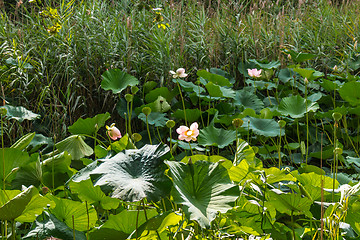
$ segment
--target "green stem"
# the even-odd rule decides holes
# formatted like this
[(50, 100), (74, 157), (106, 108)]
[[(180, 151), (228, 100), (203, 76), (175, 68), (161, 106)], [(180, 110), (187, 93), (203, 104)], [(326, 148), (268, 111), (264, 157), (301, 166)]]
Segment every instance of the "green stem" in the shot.
[(3, 172), (3, 190), (5, 191), (6, 186), (5, 181), (5, 158), (4, 154), (5, 156), (4, 149), (4, 139), (3, 135), (4, 137), (3, 124), (3, 116), (1, 113), (1, 132), (2, 148), (2, 156)]
[(184, 100), (181, 89), (180, 85), (178, 81), (179, 80), (175, 80), (177, 81), (177, 85), (179, 90), (179, 92), (181, 99), (183, 107), (184, 113), (185, 124), (187, 127), (187, 123), (186, 110)]
[(73, 231), (73, 239), (76, 240), (75, 233), (75, 224), (74, 215), (72, 215)]
[(85, 201), (86, 205), (87, 217), (87, 228), (86, 239), (88, 240), (89, 239), (89, 235), (90, 221), (89, 213), (87, 201)]
[(148, 116), (146, 115), (145, 114), (146, 118), (146, 122), (147, 130), (149, 138), (150, 143), (152, 146), (152, 141), (150, 132), (149, 127), (148, 120)]
[(280, 126), (280, 134), (279, 138), (278, 151), (279, 166), (279, 169), (281, 169), (281, 129), (282, 129)]
[(192, 157), (194, 155), (193, 152), (190, 142), (188, 142), (191, 152)]
[(13, 220), (12, 223), (12, 239), (15, 240), (16, 240), (16, 227), (15, 220)]

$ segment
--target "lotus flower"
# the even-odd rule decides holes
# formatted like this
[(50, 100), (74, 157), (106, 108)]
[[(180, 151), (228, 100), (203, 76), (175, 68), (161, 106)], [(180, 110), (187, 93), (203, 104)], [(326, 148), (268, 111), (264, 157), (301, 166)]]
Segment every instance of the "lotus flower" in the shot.
[(175, 72), (171, 70), (168, 72), (173, 75), (173, 78), (184, 78), (188, 76), (189, 75), (185, 73), (185, 69), (184, 68), (180, 68), (175, 71), (177, 72)]
[(115, 123), (113, 123), (109, 126), (111, 127), (107, 126), (106, 127), (108, 136), (113, 140), (117, 140), (117, 139), (122, 137), (120, 130), (116, 127), (115, 128)]
[(261, 71), (263, 70), (259, 69), (261, 70), (257, 70), (256, 68), (254, 69), (247, 69), (248, 73), (249, 76), (255, 78), (257, 78), (261, 76)]
[(186, 126), (181, 126), (176, 130), (179, 135), (178, 138), (180, 140), (184, 140), (188, 142), (192, 141), (190, 140), (196, 141), (199, 134), (198, 126), (197, 122), (195, 122), (191, 124), (190, 128), (189, 128)]

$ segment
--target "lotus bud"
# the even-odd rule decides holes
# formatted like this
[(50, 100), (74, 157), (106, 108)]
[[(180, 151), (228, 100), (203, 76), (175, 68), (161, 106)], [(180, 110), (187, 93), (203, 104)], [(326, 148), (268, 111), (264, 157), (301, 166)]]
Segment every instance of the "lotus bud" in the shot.
[(144, 107), (142, 110), (142, 111), (147, 117), (151, 112), (151, 108), (149, 107)]
[(240, 128), (243, 124), (243, 120), (239, 118), (235, 118), (232, 122), (233, 126), (236, 128)]
[(333, 119), (337, 122), (341, 120), (342, 116), (342, 114), (338, 112), (334, 112), (332, 115)]
[(283, 120), (279, 120), (278, 123), (280, 127), (280, 128), (284, 128), (286, 125), (286, 121)]
[(341, 155), (343, 152), (344, 151), (340, 148), (336, 148), (335, 147), (334, 152), (336, 155)]
[(46, 194), (49, 190), (49, 188), (45, 186), (43, 187), (42, 188), (42, 194), (45, 195), (46, 195)]
[(309, 82), (307, 78), (305, 77), (304, 82), (306, 86)]
[(131, 88), (131, 92), (134, 96), (139, 90), (140, 89), (136, 86), (132, 86)]
[(134, 142), (138, 142), (142, 140), (142, 136), (138, 133), (134, 133), (134, 135), (133, 133), (131, 137)]
[(176, 122), (172, 120), (168, 120), (166, 123), (166, 126), (171, 129), (172, 128), (174, 127), (176, 123), (174, 123)]
[(3, 107), (1, 108), (0, 109), (0, 113), (3, 117), (4, 116), (7, 114), (7, 109)]
[(127, 94), (126, 93), (125, 98), (127, 102), (132, 102), (133, 100), (133, 95), (129, 94)]

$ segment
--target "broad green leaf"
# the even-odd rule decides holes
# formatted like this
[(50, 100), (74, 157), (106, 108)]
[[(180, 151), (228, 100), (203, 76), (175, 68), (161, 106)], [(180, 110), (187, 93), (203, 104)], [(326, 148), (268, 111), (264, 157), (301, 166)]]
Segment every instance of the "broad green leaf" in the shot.
[(296, 180), (293, 176), (283, 169), (281, 170), (275, 167), (273, 167), (264, 169), (265, 171), (266, 179), (266, 183), (271, 184), (272, 184), (283, 181), (294, 181)]
[(117, 199), (106, 196), (101, 190), (99, 186), (93, 186), (93, 184), (90, 179), (89, 179), (79, 182), (70, 182), (69, 186), (70, 186), (71, 191), (77, 194), (80, 199), (84, 202), (87, 201), (89, 205), (90, 204), (99, 205), (104, 209), (106, 210), (115, 209), (119, 206), (120, 201)]
[[(243, 118), (244, 122), (243, 126), (245, 129), (250, 128), (255, 134), (260, 135), (267, 137), (273, 137), (280, 136), (280, 128), (278, 123), (273, 119), (261, 119), (253, 117)], [(281, 135), (285, 135), (284, 131), (281, 131)], [(249, 124), (248, 120), (250, 120)]]
[(253, 91), (249, 91), (249, 89), (243, 89), (245, 90), (240, 90), (236, 91), (236, 95), (234, 103), (237, 105), (235, 106), (241, 107), (254, 109), (256, 111), (263, 109), (264, 105), (264, 104), (257, 96)]
[(316, 57), (317, 55), (309, 53), (298, 52), (293, 50), (283, 49), (281, 50), (285, 51), (283, 52), (291, 56), (291, 59), (298, 63), (304, 62), (305, 61), (310, 60)]
[(321, 81), (323, 82), (319, 83), (321, 87), (323, 87), (326, 91), (330, 91), (339, 90), (340, 88), (343, 84), (342, 82), (341, 84), (341, 82), (337, 80), (338, 81), (333, 81), (326, 79), (322, 79)]
[(63, 221), (66, 225), (72, 229), (75, 227), (75, 230), (81, 231), (85, 231), (94, 227), (97, 220), (98, 220), (96, 211), (91, 205), (70, 200), (66, 199), (62, 199), (48, 194), (47, 197), (55, 203), (55, 207), (50, 209), (50, 213), (54, 215), (58, 219)]
[(114, 94), (118, 94), (120, 93), (129, 86), (134, 86), (138, 84), (139, 84), (139, 82), (137, 78), (118, 69), (111, 69), (107, 71), (106, 71), (102, 74), (102, 78), (101, 87), (105, 90), (111, 90)]
[(206, 81), (211, 82), (222, 87), (226, 86), (227, 87), (231, 87), (232, 85), (229, 81), (228, 79), (223, 76), (211, 73), (205, 70), (199, 70), (198, 72), (197, 70), (197, 75), (202, 78), (208, 80)]
[(190, 156), (187, 156), (182, 159), (181, 162), (186, 163), (188, 163), (191, 158), (192, 163), (194, 163), (197, 161), (206, 161), (214, 163), (218, 162), (227, 169), (231, 168), (232, 166), (232, 162), (224, 157), (223, 156), (215, 155), (209, 155), (211, 156), (205, 155), (194, 155)]
[(173, 79), (173, 82), (176, 83), (178, 82), (182, 89), (187, 92), (195, 92), (198, 97), (201, 93), (205, 92), (205, 90), (204, 88), (194, 84), (195, 83), (190, 82), (180, 79)]
[(150, 219), (139, 227), (137, 230), (133, 232), (131, 236), (133, 237), (137, 235), (138, 233), (139, 238), (142, 239), (158, 239), (158, 235), (157, 234), (161, 233), (171, 226), (175, 226), (179, 224), (179, 223), (183, 218), (181, 214), (177, 214), (173, 212), (169, 211), (168, 212), (162, 213)]
[(92, 136), (93, 135), (101, 128), (104, 126), (106, 121), (110, 118), (110, 114), (109, 113), (105, 113), (103, 114), (99, 114), (92, 118), (88, 118), (84, 119), (80, 118), (72, 125), (68, 127), (68, 131), (74, 135), (79, 134), (84, 134)]
[(312, 201), (305, 197), (302, 197), (302, 195), (297, 193), (285, 193), (278, 189), (272, 189), (272, 190), (268, 192), (270, 196), (270, 200), (269, 202), (273, 204), (280, 213), (285, 213), (289, 215), (299, 215), (304, 214), (309, 217), (311, 216), (310, 208), (312, 203)]
[(241, 139), (238, 139), (237, 144), (237, 149), (235, 154), (235, 158), (233, 162), (233, 163), (235, 166), (239, 164), (241, 161), (245, 159), (249, 165), (254, 165), (255, 163), (254, 159), (255, 157), (255, 153), (252, 147), (245, 141)]
[(57, 172), (63, 173), (67, 173), (70, 171), (71, 157), (67, 152), (63, 152), (61, 153), (48, 158), (42, 162), (42, 171), (45, 172), (52, 172), (54, 167), (54, 171)]
[(20, 150), (24, 150), (30, 143), (34, 137), (35, 135), (35, 133), (29, 133), (27, 134), (22, 137), (11, 146), (11, 148), (16, 148)]
[(236, 139), (236, 132), (233, 130), (227, 130), (220, 128), (216, 128), (213, 126), (209, 126), (205, 128), (200, 130), (200, 133), (198, 139), (198, 143), (203, 146), (215, 146), (221, 148), (223, 148), (233, 143)]
[(310, 200), (315, 201), (320, 201), (321, 199), (321, 192), (322, 192), (321, 188), (329, 189), (333, 189), (333, 183), (336, 190), (339, 186), (339, 182), (337, 180), (333, 181), (333, 179), (327, 176), (323, 176), (315, 173), (314, 172), (298, 174), (295, 170), (295, 172), (292, 172), (292, 175), (301, 183), (300, 190), (306, 193), (304, 195), (309, 197)]
[(346, 83), (340, 88), (339, 93), (342, 98), (348, 102), (353, 106), (357, 106), (360, 105), (360, 93), (359, 95), (360, 89), (360, 82), (352, 81), (353, 82), (348, 82)]
[(210, 82), (205, 85), (205, 86), (211, 97), (216, 97), (214, 98), (221, 97), (230, 98), (234, 99), (235, 97), (235, 91), (230, 88), (222, 87), (218, 85), (211, 82)]
[(306, 112), (315, 112), (319, 109), (319, 105), (315, 102), (309, 101), (311, 100), (306, 100), (299, 95), (295, 95), (297, 96), (286, 97), (282, 99), (278, 107), (278, 111), (286, 116), (288, 116), (288, 115), (293, 118), (300, 118), (304, 116)]
[(0, 108), (4, 108), (7, 110), (6, 117), (11, 118), (9, 119), (14, 119), (20, 122), (24, 121), (25, 119), (28, 120), (33, 120), (38, 118), (41, 116), (38, 114), (36, 114), (32, 112), (21, 106), (17, 107), (15, 107), (10, 105), (6, 105), (1, 107)]
[(36, 189), (36, 194), (32, 197), (30, 201), (26, 206), (24, 210), (20, 216), (15, 219), (15, 221), (22, 222), (28, 222), (32, 223), (48, 206), (53, 206), (55, 202), (53, 202), (47, 198), (40, 195)]
[[(148, 116), (148, 123), (149, 125), (153, 125), (156, 127), (164, 127), (169, 119), (167, 118), (165, 113), (157, 112), (151, 112)], [(146, 116), (144, 113), (140, 113), (138, 117), (145, 123), (146, 123)]]
[(133, 210), (124, 210), (116, 215), (111, 214), (106, 222), (98, 228), (91, 231), (89, 235), (90, 235), (91, 239), (103, 239), (112, 240), (127, 239), (130, 234), (136, 230), (136, 226), (140, 227), (140, 226), (146, 222), (146, 218), (151, 218), (157, 215), (157, 211), (154, 209), (146, 209), (146, 213), (142, 210), (137, 211)]
[(96, 186), (101, 186), (106, 193), (110, 191), (112, 197), (132, 202), (139, 201), (145, 198), (149, 201), (157, 201), (169, 192), (171, 184), (171, 181), (166, 177), (164, 173), (166, 166), (163, 161), (169, 152), (169, 148), (164, 145), (146, 145), (140, 149), (127, 150), (116, 155), (108, 159), (98, 160), (101, 164), (91, 171), (91, 178), (94, 179)]
[(153, 102), (157, 100), (159, 96), (161, 96), (167, 100), (165, 101), (171, 102), (174, 96), (175, 95), (171, 92), (169, 90), (167, 87), (161, 87), (150, 91), (147, 95), (146, 93), (145, 100), (148, 104), (149, 103)]
[(66, 151), (71, 154), (72, 158), (72, 159), (77, 160), (86, 156), (89, 156), (93, 154), (93, 149), (85, 143), (82, 136), (78, 135), (72, 135), (67, 138), (55, 144), (55, 146), (58, 150), (62, 152)]
[(257, 65), (259, 68), (264, 69), (275, 69), (281, 66), (281, 65), (280, 61), (272, 61), (268, 63), (261, 63), (254, 59), (250, 59), (249, 62), (251, 62)]
[(27, 153), (15, 148), (7, 148), (3, 149), (0, 149), (0, 182), (1, 180), (0, 188), (3, 189), (3, 183), (5, 177), (5, 183), (9, 183), (15, 178), (16, 172), (19, 168), (20, 167), (24, 166), (30, 162), (30, 158), (28, 154)]
[[(73, 239), (74, 237), (73, 238), (74, 231), (63, 222), (62, 222), (56, 218), (53, 214), (49, 214), (48, 212), (44, 212), (44, 214), (38, 217), (38, 219), (34, 222), (35, 228), (26, 234), (23, 238), (24, 239), (44, 239), (50, 236), (55, 237), (59, 239)], [(75, 236), (76, 240), (86, 240), (86, 237), (84, 233), (79, 231), (75, 230)]]
[(11, 185), (12, 189), (21, 189), (23, 185), (26, 186), (34, 185), (35, 186), (39, 186), (42, 181), (43, 172), (42, 171), (39, 154), (37, 153), (30, 156), (31, 160), (27, 162), (27, 164), (21, 166), (17, 172), (15, 178), (12, 180)]
[(42, 134), (35, 134), (34, 138), (32, 140), (28, 146), (29, 146), (30, 150), (30, 152), (35, 152), (41, 148), (42, 146), (47, 145), (53, 145), (53, 143), (52, 138), (43, 136)]
[[(197, 121), (200, 117), (201, 113), (199, 109), (195, 108), (197, 109), (186, 109), (186, 115), (187, 121), (191, 123)], [(177, 109), (175, 113), (173, 113), (173, 117), (177, 119), (185, 119), (184, 112), (184, 110)]]
[(165, 161), (169, 168), (169, 175), (173, 182), (172, 195), (176, 204), (181, 204), (186, 216), (191, 220), (197, 221), (202, 228), (210, 227), (210, 223), (214, 220), (218, 212), (224, 213), (233, 207), (231, 206), (239, 196), (239, 188), (232, 184), (226, 169), (217, 163), (212, 163), (204, 161), (198, 161), (193, 164), (186, 164), (179, 162)]
[(5, 220), (12, 221), (21, 216), (27, 206), (33, 197), (34, 195), (38, 193), (36, 189), (32, 186), (30, 186), (30, 187), (19, 193), (19, 191), (15, 190), (12, 191), (16, 191), (11, 194), (9, 190), (1, 190), (0, 193), (0, 220), (4, 221)]

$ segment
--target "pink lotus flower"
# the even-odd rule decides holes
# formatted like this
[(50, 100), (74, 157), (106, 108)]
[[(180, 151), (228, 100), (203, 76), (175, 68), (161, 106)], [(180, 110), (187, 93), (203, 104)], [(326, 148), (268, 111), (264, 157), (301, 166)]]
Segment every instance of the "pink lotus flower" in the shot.
[(115, 123), (112, 123), (110, 127), (108, 126), (106, 126), (108, 136), (113, 140), (117, 140), (117, 139), (122, 137), (120, 130), (116, 127), (115, 128)]
[(190, 140), (196, 141), (199, 134), (198, 126), (197, 122), (195, 122), (191, 124), (190, 128), (189, 128), (185, 126), (181, 126), (176, 130), (179, 135), (178, 138), (180, 140), (184, 140), (188, 142), (192, 141)]
[(173, 75), (173, 78), (184, 78), (188, 76), (189, 75), (185, 73), (185, 69), (184, 68), (180, 68), (175, 71), (177, 72), (175, 72), (171, 70), (168, 72)]
[(254, 69), (247, 69), (248, 73), (249, 76), (252, 77), (257, 78), (261, 76), (261, 71), (263, 70), (259, 69), (261, 70), (257, 70), (256, 68)]

